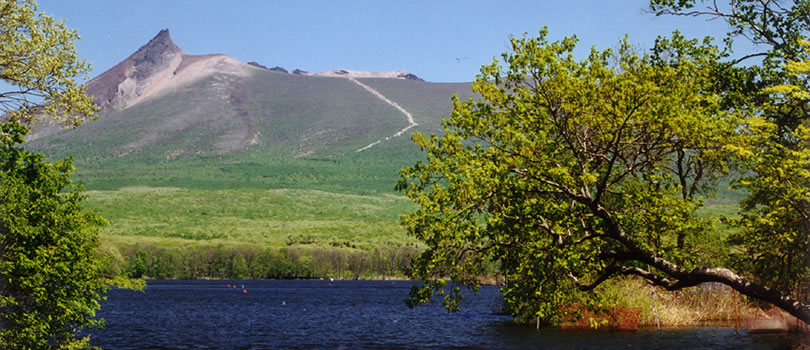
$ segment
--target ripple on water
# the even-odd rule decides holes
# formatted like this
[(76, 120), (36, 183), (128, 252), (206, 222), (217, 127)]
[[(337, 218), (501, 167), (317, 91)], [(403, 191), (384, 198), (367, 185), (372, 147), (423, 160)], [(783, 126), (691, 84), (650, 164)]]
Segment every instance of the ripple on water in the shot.
[[(437, 302), (411, 310), (403, 302), (413, 281), (150, 281), (144, 293), (117, 289), (111, 290), (99, 313), (106, 321), (105, 329), (92, 332), (93, 343), (106, 349), (209, 349), (344, 348), (348, 349), (437, 348), (519, 349), (532, 348), (622, 349), (635, 348), (676, 349), (694, 348), (715, 349), (787, 349), (810, 344), (805, 335), (750, 335), (744, 331), (738, 336), (733, 328), (713, 327), (661, 330), (642, 329), (636, 332), (582, 331), (564, 331), (554, 328), (536, 330), (532, 327), (511, 323), (509, 317), (498, 315), (502, 300), (497, 287), (483, 287), (478, 295), (464, 298), (461, 313), (449, 314)], [(234, 283), (245, 286), (247, 293), (225, 286)]]

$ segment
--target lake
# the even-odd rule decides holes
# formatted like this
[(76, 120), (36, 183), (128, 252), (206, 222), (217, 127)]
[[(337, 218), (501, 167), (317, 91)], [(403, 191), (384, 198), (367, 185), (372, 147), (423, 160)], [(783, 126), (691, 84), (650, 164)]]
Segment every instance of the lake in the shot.
[(413, 282), (407, 281), (149, 281), (145, 292), (116, 289), (111, 290), (98, 315), (106, 319), (105, 329), (92, 331), (92, 344), (108, 349), (404, 349), (417, 348), (450, 349), (603, 349), (680, 349), (693, 348), (716, 349), (788, 349), (808, 346), (810, 342), (805, 335), (790, 334), (752, 335), (742, 329), (738, 336), (733, 328), (643, 329), (635, 332), (595, 331), (575, 331), (545, 328), (538, 331), (532, 326), (513, 324), (510, 317), (499, 314), (502, 299), (497, 287), (483, 287), (476, 296), (467, 296), (459, 313), (447, 313), (438, 302), (411, 309), (402, 302)]

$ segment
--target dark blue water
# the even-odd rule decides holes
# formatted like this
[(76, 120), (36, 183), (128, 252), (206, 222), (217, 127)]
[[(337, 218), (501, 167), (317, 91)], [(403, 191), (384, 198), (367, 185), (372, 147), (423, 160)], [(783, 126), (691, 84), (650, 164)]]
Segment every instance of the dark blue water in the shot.
[[(145, 292), (112, 289), (98, 314), (106, 320), (106, 328), (92, 332), (92, 344), (108, 349), (399, 349), (405, 348), (478, 349), (592, 349), (600, 348), (627, 349), (744, 349), (790, 349), (809, 345), (810, 341), (801, 335), (750, 335), (743, 330), (738, 336), (732, 328), (698, 328), (656, 331), (644, 330), (633, 332), (587, 331), (565, 331), (551, 327), (537, 331), (534, 327), (513, 324), (508, 316), (500, 315), (501, 297), (497, 287), (483, 287), (479, 293), (464, 300), (461, 313), (447, 313), (438, 302), (411, 310), (402, 302), (413, 282), (363, 281), (150, 281)], [(228, 288), (225, 284), (237, 284), (240, 288)]]

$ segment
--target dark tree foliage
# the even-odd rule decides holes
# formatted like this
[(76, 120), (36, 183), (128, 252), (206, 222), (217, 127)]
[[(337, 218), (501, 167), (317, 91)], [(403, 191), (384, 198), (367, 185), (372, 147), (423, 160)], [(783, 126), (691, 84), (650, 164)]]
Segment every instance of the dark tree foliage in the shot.
[(98, 227), (104, 223), (99, 217), (82, 209), (80, 204), (83, 199), (81, 187), (72, 184), (69, 177), (72, 168), (70, 160), (49, 163), (43, 161), (44, 156), (20, 148), (26, 130), (21, 124), (13, 121), (0, 125), (0, 326), (0, 349), (19, 349), (77, 348), (86, 346), (89, 338), (76, 339), (75, 335), (87, 327), (98, 325), (100, 321), (93, 317), (107, 287), (101, 279), (102, 264), (95, 258), (95, 249), (98, 245)]

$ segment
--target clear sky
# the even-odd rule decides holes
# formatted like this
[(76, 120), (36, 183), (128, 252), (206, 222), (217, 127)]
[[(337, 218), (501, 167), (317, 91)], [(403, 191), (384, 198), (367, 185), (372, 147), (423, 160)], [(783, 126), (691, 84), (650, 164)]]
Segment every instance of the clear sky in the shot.
[(726, 29), (725, 22), (691, 18), (657, 17), (644, 11), (648, 2), (644, 0), (520, 1), (437, 1), (419, 0), (397, 1), (355, 0), (292, 1), (154, 0), (123, 1), (109, 0), (39, 0), (39, 10), (57, 18), (65, 19), (69, 27), (77, 29), (82, 38), (77, 45), (79, 55), (91, 63), (94, 69), (90, 76), (100, 74), (128, 56), (163, 29), (168, 28), (175, 43), (189, 54), (222, 53), (246, 62), (255, 61), (269, 67), (278, 66), (315, 72), (339, 68), (366, 71), (407, 70), (429, 81), (440, 82), (472, 81), (482, 64), (486, 64), (506, 50), (510, 35), (537, 34), (540, 28), (548, 26), (552, 40), (575, 34), (580, 40), (578, 55), (584, 58), (592, 45), (600, 49), (614, 47), (627, 32), (633, 45), (647, 49), (651, 47), (657, 35), (670, 33), (677, 28), (690, 37), (710, 35), (720, 38)]

